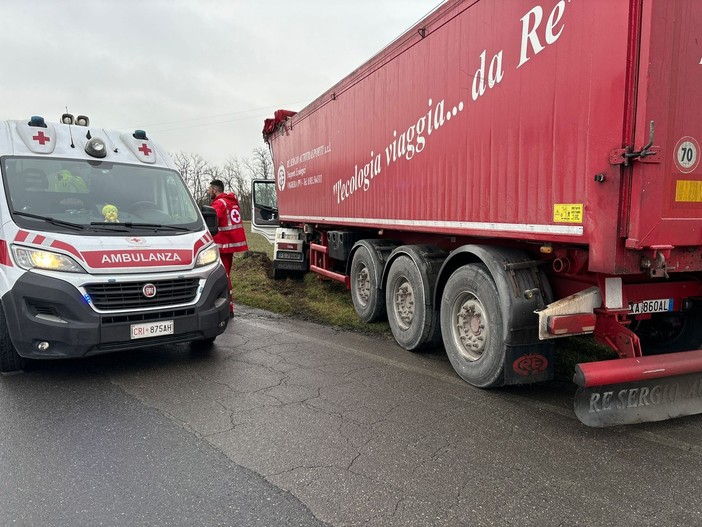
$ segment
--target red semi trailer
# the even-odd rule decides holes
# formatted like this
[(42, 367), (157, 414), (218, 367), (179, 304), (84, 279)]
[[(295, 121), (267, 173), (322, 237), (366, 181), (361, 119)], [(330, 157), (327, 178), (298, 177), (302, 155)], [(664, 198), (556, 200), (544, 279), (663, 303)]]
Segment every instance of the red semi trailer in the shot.
[(277, 179), (254, 182), (254, 226), (276, 225), (275, 273), (310, 270), (348, 285), (357, 314), (368, 322), (386, 315), (397, 343), (410, 351), (442, 342), (454, 369), (465, 381), (479, 387), (538, 382), (553, 377), (553, 338), (590, 333), (617, 351), (619, 359), (577, 365), (575, 414), (587, 425), (598, 426), (654, 420), (702, 412), (702, 151), (702, 11), (694, 0), (449, 0), (300, 112), (280, 111), (265, 123), (264, 136), (272, 151)]

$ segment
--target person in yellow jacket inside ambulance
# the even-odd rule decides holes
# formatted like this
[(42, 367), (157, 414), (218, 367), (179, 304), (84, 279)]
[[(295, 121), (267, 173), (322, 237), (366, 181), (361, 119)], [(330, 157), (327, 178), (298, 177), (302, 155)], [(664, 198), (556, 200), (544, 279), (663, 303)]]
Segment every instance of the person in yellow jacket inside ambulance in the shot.
[(231, 279), (231, 268), (234, 253), (248, 250), (247, 242), (238, 201), (234, 193), (224, 193), (224, 183), (218, 179), (213, 179), (208, 189), (208, 195), (217, 214), (219, 231), (214, 240), (218, 246), (222, 262), (225, 268), (229, 282), (230, 298), (230, 316), (233, 316), (233, 303)]
[(81, 193), (88, 193), (88, 189), (82, 177), (78, 175), (73, 175), (70, 171), (63, 169), (49, 179), (49, 191), (54, 192)]

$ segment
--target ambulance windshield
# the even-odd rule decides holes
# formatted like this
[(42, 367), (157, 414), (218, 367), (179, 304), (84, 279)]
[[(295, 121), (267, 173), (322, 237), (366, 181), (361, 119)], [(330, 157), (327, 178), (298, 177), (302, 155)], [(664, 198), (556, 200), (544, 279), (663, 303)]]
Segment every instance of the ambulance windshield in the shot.
[(194, 200), (178, 173), (173, 170), (149, 166), (118, 164), (103, 162), (36, 157), (5, 157), (2, 163), (2, 174), (9, 206), (18, 225), (28, 228), (36, 228), (36, 222), (43, 218), (57, 221), (43, 223), (41, 230), (66, 230), (62, 222), (86, 226), (86, 234), (93, 230), (103, 236), (108, 229), (97, 229), (98, 224), (115, 224), (115, 233), (123, 233), (125, 229), (144, 229), (151, 224), (164, 227), (160, 233), (171, 236), (175, 232), (202, 229), (203, 225)]

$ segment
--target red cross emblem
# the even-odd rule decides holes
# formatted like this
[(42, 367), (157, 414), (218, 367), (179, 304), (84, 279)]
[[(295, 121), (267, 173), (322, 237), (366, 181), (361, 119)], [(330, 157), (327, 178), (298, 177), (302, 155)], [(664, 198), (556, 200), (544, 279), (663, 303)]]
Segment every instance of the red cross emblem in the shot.
[(146, 143), (142, 143), (142, 145), (137, 149), (140, 151), (145, 155), (143, 156), (149, 156), (149, 155), (152, 151), (148, 146)]
[(38, 141), (41, 146), (45, 146), (45, 143), (50, 142), (50, 137), (46, 136), (45, 136), (43, 131), (39, 131), (37, 135), (32, 137), (33, 140)]
[(237, 224), (241, 222), (240, 212), (236, 209), (232, 209), (230, 215), (232, 223)]

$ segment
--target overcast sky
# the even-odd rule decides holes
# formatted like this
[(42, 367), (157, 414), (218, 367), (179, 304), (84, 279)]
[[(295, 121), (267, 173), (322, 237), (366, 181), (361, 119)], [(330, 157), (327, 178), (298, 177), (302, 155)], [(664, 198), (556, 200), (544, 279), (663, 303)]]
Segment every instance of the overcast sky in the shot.
[(3, 28), (0, 32), (1, 84), (0, 119), (24, 119), (36, 114), (56, 122), (68, 106), (69, 113), (89, 115), (92, 125), (122, 130), (145, 129), (149, 137), (162, 143), (168, 151), (199, 154), (209, 163), (220, 166), (230, 157), (249, 157), (253, 149), (263, 145), (261, 133), (264, 118), (271, 117), (275, 109), (299, 110), (360, 65), (439, 5), (441, 0), (155, 0), (0, 0)]

